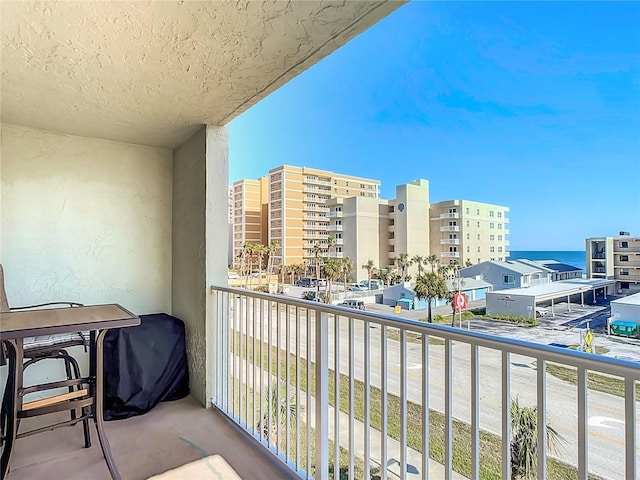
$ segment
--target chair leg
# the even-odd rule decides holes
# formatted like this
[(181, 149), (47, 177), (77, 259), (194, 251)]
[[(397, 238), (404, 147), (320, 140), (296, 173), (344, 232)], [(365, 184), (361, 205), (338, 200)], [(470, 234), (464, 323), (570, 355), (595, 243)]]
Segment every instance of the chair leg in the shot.
[[(67, 380), (73, 380), (73, 375), (71, 367), (71, 362), (68, 355), (66, 355), (66, 352), (60, 352), (61, 357), (64, 361)], [(70, 412), (70, 419), (73, 420), (76, 418), (76, 412), (73, 408)], [(69, 386), (68, 388), (69, 394), (75, 391), (75, 386)]]
[[(82, 421), (83, 425), (83, 431), (85, 443), (85, 448), (90, 448), (91, 444), (89, 424), (89, 420), (90, 419), (86, 418)], [(79, 366), (77, 360), (73, 357), (69, 356), (69, 359), (72, 365), (74, 372), (76, 378), (81, 378), (81, 374)], [(82, 407), (82, 416), (89, 415), (91, 412), (90, 407)], [(83, 387), (78, 386), (79, 389)]]

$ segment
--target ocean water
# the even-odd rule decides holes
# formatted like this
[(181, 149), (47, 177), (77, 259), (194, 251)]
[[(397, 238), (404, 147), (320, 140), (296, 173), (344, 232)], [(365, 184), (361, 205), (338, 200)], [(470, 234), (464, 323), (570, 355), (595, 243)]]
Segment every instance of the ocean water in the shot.
[(586, 251), (510, 251), (509, 260), (519, 259), (540, 260), (555, 260), (559, 262), (574, 266), (583, 270), (586, 271)]

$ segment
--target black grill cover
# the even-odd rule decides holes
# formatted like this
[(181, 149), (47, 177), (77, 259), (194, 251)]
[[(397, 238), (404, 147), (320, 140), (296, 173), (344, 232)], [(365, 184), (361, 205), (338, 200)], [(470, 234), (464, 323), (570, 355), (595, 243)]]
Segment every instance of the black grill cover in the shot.
[(104, 341), (104, 420), (116, 420), (146, 413), (160, 402), (181, 399), (189, 394), (189, 385), (184, 322), (170, 315), (162, 313), (140, 316), (140, 326), (114, 329), (107, 332)]

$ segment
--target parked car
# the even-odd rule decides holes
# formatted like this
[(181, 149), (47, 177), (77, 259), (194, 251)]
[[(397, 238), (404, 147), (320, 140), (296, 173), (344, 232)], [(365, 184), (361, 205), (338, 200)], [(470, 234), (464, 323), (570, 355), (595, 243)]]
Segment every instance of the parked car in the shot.
[(375, 280), (371, 280), (370, 285), (368, 280), (364, 280), (360, 282), (360, 286), (365, 290), (369, 290), (369, 289), (373, 290), (382, 288), (382, 283), (378, 280), (373, 279)]
[(365, 310), (365, 306), (363, 301), (359, 300), (348, 299), (343, 301), (340, 305), (340, 306), (357, 309), (361, 310)]
[(357, 284), (352, 284), (347, 287), (348, 291), (365, 291), (366, 289), (367, 288)]
[(313, 287), (317, 286), (316, 279), (311, 278), (307, 277), (302, 277), (304, 278), (300, 278), (296, 283), (296, 286), (301, 287)]
[(548, 311), (546, 308), (541, 307), (537, 307), (535, 308), (536, 316), (537, 318), (547, 316), (549, 312)]

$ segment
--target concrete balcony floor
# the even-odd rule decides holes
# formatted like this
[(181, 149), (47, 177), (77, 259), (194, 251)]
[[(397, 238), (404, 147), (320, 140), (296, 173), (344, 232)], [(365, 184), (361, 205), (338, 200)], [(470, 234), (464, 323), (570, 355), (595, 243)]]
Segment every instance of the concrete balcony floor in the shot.
[[(208, 456), (217, 454), (222, 457), (241, 479), (281, 479), (296, 478), (279, 464), (269, 453), (264, 451), (215, 409), (205, 409), (191, 397), (176, 401), (161, 403), (147, 414), (122, 420), (105, 422), (105, 429), (110, 442), (112, 454), (123, 480), (141, 480)], [(100, 448), (95, 427), (91, 426), (92, 446), (88, 449), (83, 448), (82, 426), (78, 425), (71, 427), (66, 427), (17, 440), (7, 480), (31, 480), (40, 478), (74, 480), (109, 480), (110, 476)], [(43, 419), (49, 423), (53, 416), (25, 420), (21, 428), (32, 428), (36, 423), (44, 425)]]

